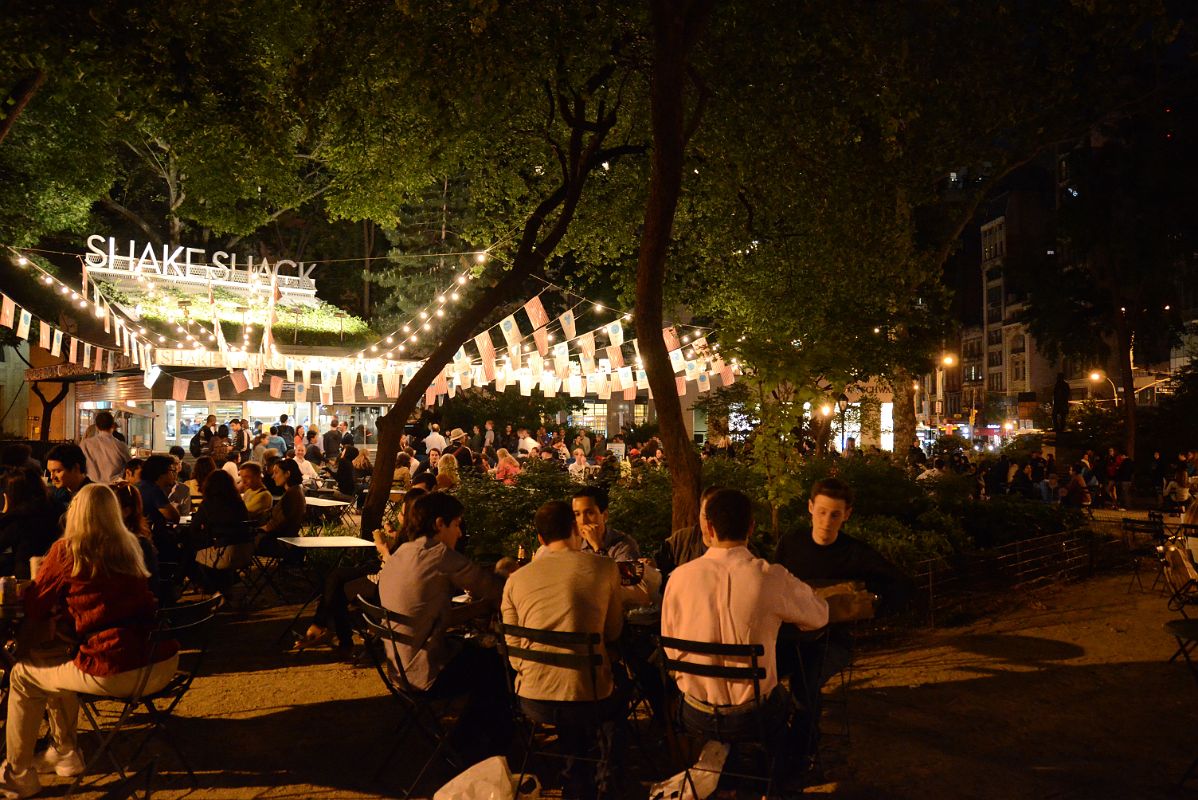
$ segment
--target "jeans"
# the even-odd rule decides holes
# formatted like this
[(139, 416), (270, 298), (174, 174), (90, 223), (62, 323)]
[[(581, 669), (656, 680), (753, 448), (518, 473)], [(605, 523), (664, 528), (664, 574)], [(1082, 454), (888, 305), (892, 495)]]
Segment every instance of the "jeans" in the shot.
[(680, 704), (682, 722), (688, 730), (714, 740), (730, 743), (762, 740), (768, 754), (773, 757), (772, 779), (779, 780), (794, 765), (792, 757), (801, 745), (801, 724), (792, 724), (791, 715), (793, 704), (790, 694), (784, 686), (778, 684), (763, 701), (759, 707), (735, 710), (700, 710), (683, 699)]
[[(618, 740), (622, 716), (627, 710), (621, 699), (614, 694), (597, 703), (569, 701), (554, 701), (520, 698), (519, 702), (524, 715), (537, 723), (554, 725), (561, 749), (567, 756), (565, 797), (616, 797), (615, 778), (615, 755), (620, 749)], [(575, 759), (597, 758), (598, 764)]]
[[(75, 749), (79, 704), (76, 694), (83, 693), (126, 698), (136, 692), (145, 676), (145, 667), (102, 677), (92, 676), (81, 671), (72, 661), (48, 664), (21, 661), (11, 670), (6, 732), (7, 758), (15, 772), (20, 773), (32, 766), (38, 731), (43, 715), (47, 710), (55, 748), (64, 753)], [(179, 658), (175, 655), (150, 667), (143, 693), (151, 693), (164, 687), (176, 672)]]

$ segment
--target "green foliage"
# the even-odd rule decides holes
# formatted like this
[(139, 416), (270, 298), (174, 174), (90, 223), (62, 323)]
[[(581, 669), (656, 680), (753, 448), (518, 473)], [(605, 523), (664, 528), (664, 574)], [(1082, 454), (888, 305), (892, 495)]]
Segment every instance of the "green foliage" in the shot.
[(618, 485), (611, 488), (609, 510), (609, 525), (633, 536), (640, 546), (642, 555), (652, 557), (671, 532), (671, 505), (672, 493), (668, 471), (658, 469), (650, 469), (643, 472), (637, 482)]
[(957, 452), (967, 452), (971, 450), (971, 444), (962, 437), (955, 434), (940, 436), (936, 441), (933, 449), (934, 455), (945, 457)]
[(470, 539), (469, 548), (472, 555), (481, 560), (494, 560), (503, 556), (514, 556), (522, 543), (530, 555), (538, 547), (533, 522), (535, 511), (543, 504), (551, 500), (568, 500), (578, 487), (565, 472), (550, 464), (535, 462), (525, 465), (514, 486), (508, 486), (485, 475), (463, 474), (461, 484), (454, 492), (465, 506), (464, 525)]
[(569, 412), (581, 408), (581, 401), (563, 396), (548, 398), (538, 391), (529, 397), (524, 397), (516, 386), (510, 386), (503, 392), (497, 392), (491, 387), (480, 387), (456, 392), (455, 397), (447, 399), (438, 411), (443, 431), (458, 427), (470, 433), (473, 425), (483, 426), (487, 420), (494, 420), (497, 433), (501, 433), (505, 424), (511, 424), (516, 428), (524, 426), (534, 431), (540, 426), (555, 427), (557, 415), (561, 412)]
[(1079, 527), (1082, 521), (1079, 511), (1058, 506), (1029, 501), (1011, 496), (1001, 496), (982, 502), (975, 502), (964, 506), (961, 523), (965, 532), (976, 547), (984, 549), (1020, 540)]
[(948, 557), (954, 550), (954, 542), (943, 531), (932, 529), (918, 529), (907, 525), (895, 518), (884, 516), (859, 516), (855, 514), (846, 525), (846, 532), (863, 540), (888, 560), (911, 573), (915, 572), (923, 561)]

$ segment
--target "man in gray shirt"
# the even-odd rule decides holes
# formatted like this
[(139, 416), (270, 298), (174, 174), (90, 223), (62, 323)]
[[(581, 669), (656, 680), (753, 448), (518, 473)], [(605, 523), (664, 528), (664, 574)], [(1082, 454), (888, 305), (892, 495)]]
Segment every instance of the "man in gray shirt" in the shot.
[(128, 448), (113, 436), (115, 421), (111, 412), (104, 410), (97, 413), (94, 420), (97, 431), (94, 436), (84, 439), (80, 445), (85, 455), (87, 472), (96, 482), (109, 483), (119, 480), (123, 477), (124, 467), (129, 459)]

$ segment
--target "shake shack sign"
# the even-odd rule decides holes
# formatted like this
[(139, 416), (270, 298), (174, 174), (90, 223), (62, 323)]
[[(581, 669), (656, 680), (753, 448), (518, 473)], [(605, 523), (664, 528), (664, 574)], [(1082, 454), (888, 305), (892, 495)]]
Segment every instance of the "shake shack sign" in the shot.
[(210, 254), (201, 248), (149, 244), (141, 245), (131, 239), (118, 242), (115, 238), (93, 235), (88, 237), (85, 261), (89, 275), (121, 285), (136, 286), (159, 282), (179, 288), (190, 288), (207, 291), (209, 286), (235, 290), (240, 293), (269, 292), (272, 285), (276, 285), (284, 297), (290, 296), (297, 300), (314, 298), (316, 287), (311, 275), (316, 265), (284, 259), (272, 262), (269, 258), (258, 258), (217, 251)]

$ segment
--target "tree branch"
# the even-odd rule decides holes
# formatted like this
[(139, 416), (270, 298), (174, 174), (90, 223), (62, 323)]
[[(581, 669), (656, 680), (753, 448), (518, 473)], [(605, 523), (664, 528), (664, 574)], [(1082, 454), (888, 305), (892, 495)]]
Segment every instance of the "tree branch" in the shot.
[(0, 144), (4, 141), (34, 95), (40, 90), (46, 79), (46, 73), (38, 68), (35, 72), (19, 81), (13, 89), (8, 98), (11, 106), (0, 122)]
[(164, 243), (162, 239), (142, 217), (113, 199), (109, 194), (98, 200), (102, 207), (118, 215), (138, 228), (147, 238), (150, 242), (157, 246), (162, 246)]

